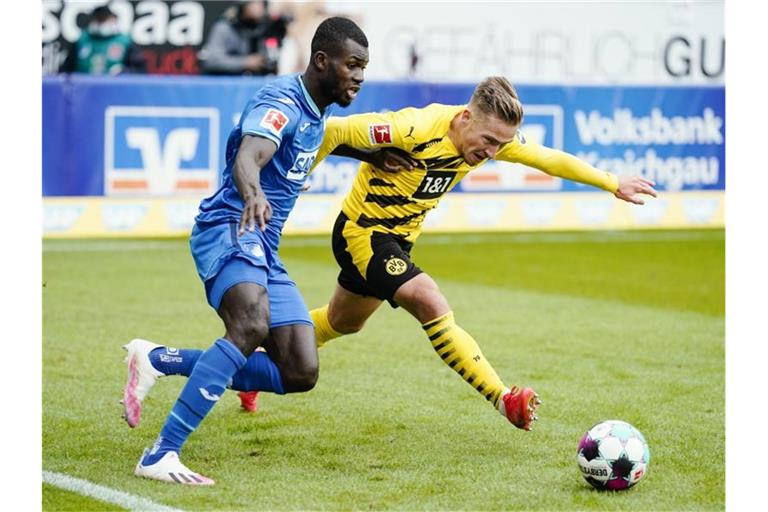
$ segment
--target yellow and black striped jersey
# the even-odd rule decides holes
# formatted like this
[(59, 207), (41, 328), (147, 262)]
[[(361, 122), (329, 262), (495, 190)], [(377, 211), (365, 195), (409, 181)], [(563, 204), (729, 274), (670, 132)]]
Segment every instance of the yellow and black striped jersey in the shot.
[[(421, 165), (410, 171), (391, 173), (380, 170), (365, 162), (361, 164), (353, 186), (341, 207), (345, 215), (360, 226), (401, 236), (412, 242), (418, 237), (427, 212), (469, 172), (481, 166), (485, 161), (472, 165), (466, 163), (448, 136), (451, 120), (467, 106), (432, 104), (423, 108), (407, 108), (394, 112), (359, 114), (346, 117), (332, 117), (328, 119), (324, 138), (315, 165), (326, 157), (340, 144), (362, 149), (396, 147), (405, 150)], [(618, 181), (616, 175), (598, 170), (572, 155), (528, 141), (519, 133), (514, 140), (503, 146), (497, 153), (494, 159), (524, 164), (538, 169), (548, 174), (595, 186), (613, 192), (618, 188)]]

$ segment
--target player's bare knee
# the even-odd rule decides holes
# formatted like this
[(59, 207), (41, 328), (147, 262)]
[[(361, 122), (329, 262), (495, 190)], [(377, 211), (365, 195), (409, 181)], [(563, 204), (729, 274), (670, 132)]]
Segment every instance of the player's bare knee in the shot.
[(269, 322), (268, 313), (263, 312), (261, 307), (252, 307), (252, 305), (247, 305), (237, 314), (232, 316), (226, 324), (227, 334), (228, 338), (237, 346), (246, 357), (250, 355), (256, 348), (262, 344), (269, 334)]
[(422, 279), (417, 278), (407, 283), (400, 288), (395, 295), (396, 302), (418, 319), (422, 323), (429, 321), (442, 315), (450, 311), (450, 307), (446, 299), (434, 281), (424, 274), (420, 274), (426, 277)]
[(428, 299), (425, 308), (424, 316), (430, 319), (436, 318), (445, 314), (450, 311), (450, 307), (444, 295), (437, 289), (435, 289)]
[(256, 347), (260, 346), (267, 337), (269, 333), (269, 323), (267, 318), (262, 316), (263, 317), (253, 318), (248, 320), (243, 327), (244, 329), (244, 333), (253, 346), (250, 348), (249, 355)]
[(344, 335), (353, 334), (359, 332), (363, 328), (365, 324), (365, 320), (359, 321), (355, 319), (349, 319), (340, 318), (336, 319), (329, 319), (329, 322), (332, 328), (337, 332)]
[(226, 337), (238, 347), (244, 356), (248, 357), (254, 350), (264, 342), (269, 333), (270, 315), (268, 297), (265, 288), (249, 283), (242, 283), (229, 289), (225, 294), (218, 312), (226, 327)]
[(339, 333), (344, 335), (356, 333), (362, 329), (368, 317), (362, 317), (354, 312), (350, 312), (350, 309), (335, 307), (328, 310), (328, 321), (332, 329)]
[(305, 363), (287, 370), (282, 375), (284, 388), (288, 392), (294, 393), (297, 392), (307, 392), (314, 388), (317, 382), (319, 375), (319, 367), (317, 363)]

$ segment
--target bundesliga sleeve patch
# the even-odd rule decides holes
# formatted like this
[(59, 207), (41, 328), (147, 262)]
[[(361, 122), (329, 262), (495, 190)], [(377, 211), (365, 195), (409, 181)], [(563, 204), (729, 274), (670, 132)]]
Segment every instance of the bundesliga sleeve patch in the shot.
[(391, 124), (374, 124), (369, 126), (369, 137), (371, 144), (377, 145), (378, 144), (392, 144)]
[(265, 114), (260, 123), (260, 126), (266, 128), (276, 135), (279, 135), (284, 128), (289, 122), (289, 118), (279, 110), (270, 108)]

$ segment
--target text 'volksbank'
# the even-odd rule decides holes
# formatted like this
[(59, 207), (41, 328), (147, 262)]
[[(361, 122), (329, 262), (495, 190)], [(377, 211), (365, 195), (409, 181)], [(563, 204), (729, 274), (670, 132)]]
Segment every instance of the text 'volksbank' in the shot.
[(597, 144), (604, 145), (657, 145), (710, 144), (721, 145), (724, 141), (722, 130), (723, 126), (723, 118), (717, 116), (711, 108), (704, 108), (701, 116), (665, 116), (659, 108), (653, 108), (648, 116), (636, 117), (630, 109), (615, 109), (612, 117), (607, 117), (595, 110), (590, 111), (588, 115), (582, 110), (575, 110), (574, 117), (581, 143), (585, 145)]
[[(724, 145), (723, 119), (710, 108), (704, 108), (701, 115), (683, 116), (665, 116), (659, 108), (653, 108), (648, 116), (635, 116), (630, 109), (616, 109), (610, 118), (593, 109), (588, 115), (582, 110), (575, 110), (574, 117), (581, 145), (618, 146), (638, 146), (637, 151), (628, 148), (617, 154), (606, 147), (609, 154), (603, 154), (599, 151), (579, 151), (576, 155), (592, 165), (622, 175), (638, 174), (654, 181), (659, 187), (669, 191), (717, 187), (721, 180), (722, 165), (717, 151), (713, 154), (714, 147)], [(663, 152), (672, 154), (660, 154), (663, 148), (670, 148)]]

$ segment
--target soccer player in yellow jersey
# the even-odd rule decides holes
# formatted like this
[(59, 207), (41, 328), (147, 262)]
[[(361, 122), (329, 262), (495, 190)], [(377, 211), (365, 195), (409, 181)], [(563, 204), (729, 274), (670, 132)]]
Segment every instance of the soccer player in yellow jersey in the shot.
[[(341, 269), (335, 291), (328, 304), (311, 311), (318, 347), (337, 337), (360, 331), (366, 321), (386, 299), (393, 307), (401, 306), (419, 321), (437, 354), (517, 427), (530, 431), (540, 400), (532, 389), (505, 385), (482, 353), (473, 337), (458, 325), (448, 302), (433, 279), (410, 260), (410, 250), (420, 234), (426, 214), (467, 174), (490, 159), (522, 163), (552, 175), (599, 187), (626, 201), (643, 205), (640, 194), (656, 195), (652, 182), (639, 177), (621, 177), (596, 169), (572, 155), (542, 146), (526, 139), (518, 129), (523, 119), (523, 108), (514, 87), (504, 77), (489, 77), (477, 86), (468, 105), (457, 106), (432, 104), (424, 108), (406, 108), (396, 112), (364, 114), (330, 118), (316, 163), (332, 152), (376, 161), (378, 166), (363, 162), (335, 224), (332, 237), (333, 252)], [(385, 152), (361, 153), (382, 148), (397, 148), (406, 151), (414, 165), (399, 172), (386, 172)]]

